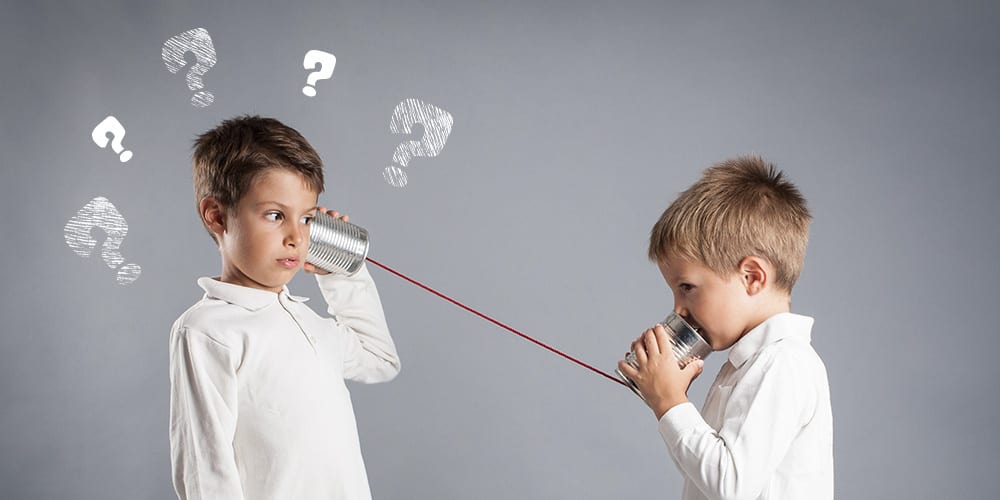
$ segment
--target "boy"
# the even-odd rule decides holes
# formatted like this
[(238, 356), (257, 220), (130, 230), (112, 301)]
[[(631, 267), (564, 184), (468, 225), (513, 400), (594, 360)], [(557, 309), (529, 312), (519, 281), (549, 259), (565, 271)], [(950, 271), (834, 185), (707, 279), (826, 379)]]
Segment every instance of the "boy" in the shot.
[(621, 360), (618, 368), (634, 381), (658, 419), (659, 431), (685, 481), (682, 499), (799, 499), (820, 500), (833, 498), (832, 417), (826, 367), (810, 345), (811, 318), (790, 313), (790, 293), (802, 266), (811, 218), (802, 195), (774, 166), (757, 157), (743, 157), (726, 161), (706, 170), (701, 179), (671, 203), (651, 231), (649, 252), (674, 295), (674, 310), (695, 327), (715, 351), (730, 349), (729, 354), (709, 392), (701, 415), (685, 396), (690, 383), (703, 369), (700, 359), (680, 368), (670, 348), (669, 337), (661, 325), (646, 331), (632, 346), (638, 362), (638, 370)]
[[(374, 283), (365, 267), (352, 276), (329, 274), (306, 262), (310, 221), (319, 209), (337, 218), (339, 214), (316, 206), (324, 185), (321, 158), (298, 132), (273, 119), (245, 116), (225, 121), (196, 140), (193, 157), (195, 199), (201, 220), (221, 252), (221, 276), (197, 280), (206, 295), (175, 322), (170, 335), (170, 438), (173, 480), (179, 499), (370, 499), (370, 493), (346, 379), (369, 383), (388, 381), (398, 373), (400, 365)], [(301, 267), (315, 275), (331, 317), (321, 318), (298, 297), (289, 294), (286, 284)]]

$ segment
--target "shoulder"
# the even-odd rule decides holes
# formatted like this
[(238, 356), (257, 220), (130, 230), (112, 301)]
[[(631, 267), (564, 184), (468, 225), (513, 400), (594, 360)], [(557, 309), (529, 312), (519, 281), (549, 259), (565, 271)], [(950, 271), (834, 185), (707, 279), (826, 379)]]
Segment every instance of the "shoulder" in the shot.
[(175, 340), (192, 336), (203, 336), (225, 347), (235, 346), (242, 343), (238, 333), (241, 329), (232, 327), (244, 322), (236, 320), (241, 316), (245, 316), (245, 310), (221, 300), (205, 297), (193, 305), (178, 317), (171, 329), (171, 337)]
[(761, 363), (761, 368), (769, 371), (773, 371), (791, 375), (807, 376), (811, 374), (825, 373), (825, 367), (821, 359), (808, 340), (796, 337), (789, 337), (770, 344), (761, 351), (757, 363)]
[(752, 368), (756, 373), (747, 377), (753, 383), (758, 391), (762, 390), (780, 393), (785, 405), (793, 406), (801, 409), (801, 418), (807, 422), (815, 412), (820, 402), (829, 400), (829, 384), (825, 366), (807, 338), (792, 338), (783, 339), (768, 346), (761, 351)]

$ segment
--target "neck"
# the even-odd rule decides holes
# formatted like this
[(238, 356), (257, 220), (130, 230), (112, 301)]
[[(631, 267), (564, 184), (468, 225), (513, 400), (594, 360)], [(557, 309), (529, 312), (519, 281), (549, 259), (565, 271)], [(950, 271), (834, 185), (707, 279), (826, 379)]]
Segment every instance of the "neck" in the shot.
[(747, 331), (767, 320), (769, 318), (777, 314), (790, 312), (790, 295), (786, 293), (783, 292), (779, 293), (772, 293), (759, 297), (760, 302), (754, 306), (755, 313), (753, 323)]

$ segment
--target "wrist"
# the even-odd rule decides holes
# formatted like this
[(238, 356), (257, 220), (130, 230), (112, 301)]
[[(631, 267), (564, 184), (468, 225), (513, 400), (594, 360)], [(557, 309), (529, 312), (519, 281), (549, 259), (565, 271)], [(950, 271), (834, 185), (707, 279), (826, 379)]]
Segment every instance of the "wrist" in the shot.
[(671, 409), (679, 405), (690, 402), (689, 401), (686, 397), (659, 401), (657, 404), (651, 405), (657, 420), (659, 420)]

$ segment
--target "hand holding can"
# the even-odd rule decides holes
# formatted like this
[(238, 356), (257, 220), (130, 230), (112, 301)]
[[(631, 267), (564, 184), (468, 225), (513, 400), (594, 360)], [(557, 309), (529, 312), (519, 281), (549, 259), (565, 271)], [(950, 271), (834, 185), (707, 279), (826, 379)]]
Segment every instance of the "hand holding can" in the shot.
[[(672, 312), (660, 323), (670, 338), (671, 349), (681, 368), (685, 366), (693, 360), (706, 358), (712, 351), (711, 347), (691, 325), (675, 312)], [(616, 372), (619, 376), (635, 394), (645, 401), (645, 398), (634, 382), (616, 367)], [(639, 366), (635, 351), (631, 350), (625, 357), (625, 362), (638, 370)]]
[(338, 212), (334, 211), (328, 214), (321, 208), (310, 223), (309, 237), (310, 241), (306, 261), (321, 270), (332, 273), (351, 275), (359, 271), (365, 261), (369, 246), (369, 237), (366, 229), (348, 222), (346, 215), (340, 217)]

